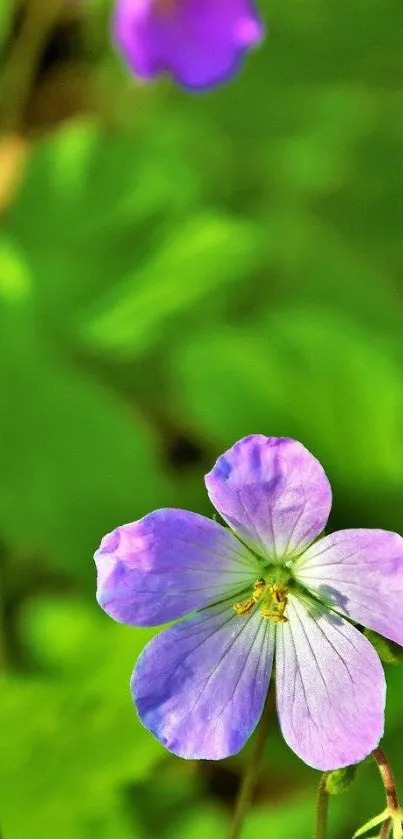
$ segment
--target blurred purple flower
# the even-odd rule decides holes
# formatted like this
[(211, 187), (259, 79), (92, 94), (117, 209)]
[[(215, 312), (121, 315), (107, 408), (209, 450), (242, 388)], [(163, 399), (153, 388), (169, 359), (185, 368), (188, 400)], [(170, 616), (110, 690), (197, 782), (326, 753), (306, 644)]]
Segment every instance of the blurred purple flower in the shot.
[(98, 602), (112, 618), (131, 625), (152, 626), (194, 614), (157, 635), (145, 648), (138, 661), (130, 685), (141, 721), (169, 750), (185, 758), (219, 759), (239, 752), (259, 721), (267, 696), (275, 646), (277, 705), (281, 728), (288, 745), (308, 764), (324, 771), (361, 761), (379, 743), (383, 730), (385, 683), (381, 662), (369, 641), (350, 621), (364, 625), (402, 645), (403, 639), (403, 539), (397, 534), (381, 530), (349, 529), (319, 538), (331, 509), (331, 487), (320, 463), (299, 443), (290, 439), (255, 435), (242, 439), (221, 457), (205, 479), (209, 497), (230, 528), (191, 512), (162, 508), (105, 536), (95, 556), (98, 569)]
[(260, 41), (263, 36), (263, 27), (251, 0), (117, 0), (114, 22), (114, 36), (118, 46), (130, 68), (136, 75), (145, 79), (151, 79), (163, 73), (169, 73), (183, 87), (194, 89), (209, 88), (224, 81), (236, 72), (246, 51)]

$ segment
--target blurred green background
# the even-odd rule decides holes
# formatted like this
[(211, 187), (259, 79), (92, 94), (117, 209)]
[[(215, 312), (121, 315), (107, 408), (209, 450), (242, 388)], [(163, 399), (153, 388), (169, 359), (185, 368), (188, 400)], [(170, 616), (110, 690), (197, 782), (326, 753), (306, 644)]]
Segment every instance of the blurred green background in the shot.
[[(403, 10), (399, 1), (271, 0), (260, 7), (270, 30), (265, 44), (249, 58), (239, 78), (216, 92), (192, 97), (164, 82), (147, 87), (130, 78), (109, 41), (110, 0), (16, 2), (0, 1), (0, 342), (0, 510), (1, 554), (0, 823), (5, 839), (193, 839), (224, 835), (248, 752), (219, 763), (182, 761), (168, 755), (137, 721), (127, 686), (136, 656), (152, 632), (116, 625), (95, 606), (93, 552), (105, 532), (161, 506), (180, 506), (212, 516), (202, 479), (218, 454), (244, 434), (291, 435), (301, 440), (322, 460), (335, 490), (330, 529), (361, 525), (401, 530), (403, 487), (402, 273), (403, 173)], [(282, 742), (274, 714), (262, 775), (243, 837), (310, 838), (318, 773), (304, 766)], [(368, 762), (349, 793), (332, 800), (330, 839), (344, 839), (385, 804), (376, 769)], [(403, 793), (403, 669), (389, 664), (386, 746)]]

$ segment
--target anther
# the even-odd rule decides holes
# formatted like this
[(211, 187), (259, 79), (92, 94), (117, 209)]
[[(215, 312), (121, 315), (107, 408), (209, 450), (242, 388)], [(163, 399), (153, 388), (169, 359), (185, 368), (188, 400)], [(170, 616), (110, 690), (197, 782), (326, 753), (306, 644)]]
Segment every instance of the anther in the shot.
[(263, 607), (260, 611), (263, 618), (269, 620), (280, 623), (284, 623), (288, 622), (288, 618), (284, 615), (282, 611), (271, 610), (267, 608)]
[(265, 580), (258, 579), (254, 584), (254, 589), (251, 597), (243, 601), (236, 603), (233, 607), (236, 613), (240, 616), (244, 616), (250, 613), (253, 608), (260, 598), (266, 586)]

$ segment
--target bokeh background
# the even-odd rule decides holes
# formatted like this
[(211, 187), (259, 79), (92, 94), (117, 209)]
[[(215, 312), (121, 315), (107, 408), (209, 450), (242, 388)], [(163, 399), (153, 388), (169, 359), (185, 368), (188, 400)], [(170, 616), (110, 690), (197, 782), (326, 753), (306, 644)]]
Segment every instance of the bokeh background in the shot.
[[(225, 835), (248, 750), (224, 762), (185, 762), (168, 755), (137, 721), (127, 686), (135, 658), (152, 633), (116, 625), (95, 606), (93, 552), (105, 532), (161, 506), (179, 506), (212, 516), (202, 479), (218, 454), (244, 434), (291, 435), (303, 441), (323, 462), (335, 491), (330, 527), (369, 526), (401, 530), (403, 490), (402, 276), (403, 272), (403, 13), (400, 1), (272, 0), (261, 6), (270, 34), (236, 81), (213, 93), (191, 96), (165, 82), (145, 87), (131, 78), (113, 48), (108, 30), (112, 1), (0, 0), (0, 343), (0, 514), (1, 552), (0, 823), (5, 839), (195, 839)], [(311, 835), (318, 774), (301, 763), (281, 740), (274, 712), (263, 769), (243, 838), (308, 839)], [(385, 804), (376, 768), (368, 762), (348, 794), (332, 799), (330, 839), (344, 839)], [(389, 664), (386, 746), (403, 793), (403, 668)]]

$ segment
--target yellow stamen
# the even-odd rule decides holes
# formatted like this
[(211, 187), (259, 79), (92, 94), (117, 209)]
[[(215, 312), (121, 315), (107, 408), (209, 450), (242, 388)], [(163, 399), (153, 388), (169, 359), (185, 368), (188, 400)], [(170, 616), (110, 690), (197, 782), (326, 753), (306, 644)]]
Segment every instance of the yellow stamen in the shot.
[(275, 622), (284, 623), (288, 622), (288, 619), (282, 612), (268, 609), (263, 607), (260, 611), (261, 614), (264, 619), (271, 620)]
[(258, 579), (254, 584), (254, 588), (251, 596), (244, 600), (234, 604), (233, 607), (238, 616), (245, 616), (249, 614), (260, 599), (264, 594), (264, 605), (260, 609), (260, 613), (264, 619), (270, 620), (280, 623), (286, 623), (288, 620), (284, 613), (288, 602), (288, 589), (285, 585), (277, 583), (266, 584), (264, 580)]
[(243, 601), (236, 603), (233, 607), (236, 613), (240, 616), (244, 616), (250, 613), (250, 612), (260, 598), (266, 586), (265, 580), (258, 579), (254, 584), (254, 589), (251, 597)]
[(243, 601), (236, 603), (233, 607), (238, 616), (243, 616), (247, 615), (251, 611), (255, 604), (255, 601), (251, 598), (250, 598)]

